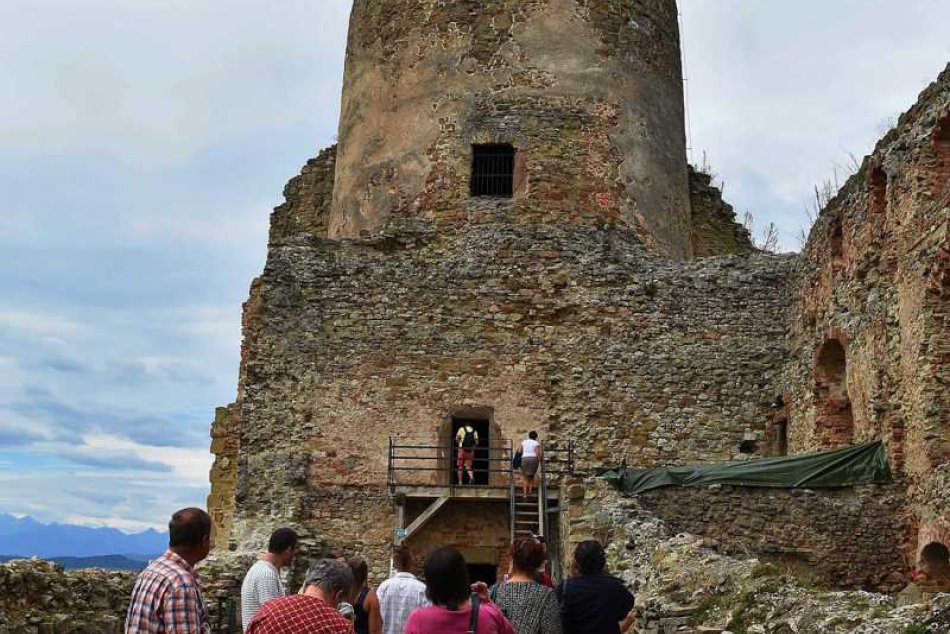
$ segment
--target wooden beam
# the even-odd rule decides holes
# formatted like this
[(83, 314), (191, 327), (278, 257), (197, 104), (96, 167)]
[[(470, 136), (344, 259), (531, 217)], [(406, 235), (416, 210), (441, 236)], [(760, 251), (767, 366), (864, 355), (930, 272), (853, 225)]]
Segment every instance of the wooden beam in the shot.
[(404, 531), (399, 542), (399, 544), (409, 539), (412, 535), (420, 530), (451, 498), (450, 496), (442, 496), (437, 499), (418, 516)]

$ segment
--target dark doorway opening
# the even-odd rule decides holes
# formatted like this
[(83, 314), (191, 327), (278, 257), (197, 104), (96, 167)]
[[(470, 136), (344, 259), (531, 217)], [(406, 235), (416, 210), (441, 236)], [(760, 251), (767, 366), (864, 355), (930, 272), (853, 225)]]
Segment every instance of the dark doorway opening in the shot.
[(471, 583), (480, 581), (484, 582), (490, 587), (497, 582), (497, 566), (493, 564), (468, 564), (467, 566)]
[(788, 421), (784, 419), (779, 421), (775, 425), (775, 433), (776, 437), (775, 442), (775, 452), (777, 456), (788, 456)]
[[(455, 485), (460, 484), (488, 485), (490, 472), (490, 425), (488, 419), (462, 418), (452, 417), (452, 440), (453, 446), (452, 459), (451, 484)], [(459, 450), (457, 436), (459, 429), (469, 425), (477, 435), (477, 443), (474, 450), (474, 459), (473, 463), (474, 481), (470, 481), (467, 470), (463, 471), (461, 483), (459, 479), (458, 460)]]

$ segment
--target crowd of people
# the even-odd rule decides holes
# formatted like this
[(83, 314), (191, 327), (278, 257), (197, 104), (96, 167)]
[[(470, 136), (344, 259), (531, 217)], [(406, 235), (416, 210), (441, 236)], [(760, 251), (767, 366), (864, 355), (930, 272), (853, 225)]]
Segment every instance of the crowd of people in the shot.
[[(248, 571), (240, 589), (244, 634), (623, 634), (634, 621), (634, 598), (621, 581), (606, 572), (606, 557), (602, 545), (593, 539), (579, 543), (573, 554), (571, 575), (555, 589), (544, 571), (547, 551), (541, 538), (519, 538), (510, 547), (510, 571), (503, 581), (489, 588), (484, 582), (471, 582), (465, 559), (459, 550), (448, 545), (427, 554), (423, 567), (424, 581), (415, 577), (412, 553), (404, 546), (392, 547), (392, 575), (375, 590), (369, 583), (369, 565), (363, 557), (324, 558), (310, 564), (299, 592), (289, 594), (282, 581), (281, 570), (292, 564), (297, 552), (298, 535), (291, 529), (281, 527), (271, 535), (267, 550)], [(175, 513), (169, 524), (169, 549), (138, 575), (127, 614), (126, 634), (209, 634), (208, 615), (193, 567), (210, 552), (211, 518), (201, 509), (189, 508)]]

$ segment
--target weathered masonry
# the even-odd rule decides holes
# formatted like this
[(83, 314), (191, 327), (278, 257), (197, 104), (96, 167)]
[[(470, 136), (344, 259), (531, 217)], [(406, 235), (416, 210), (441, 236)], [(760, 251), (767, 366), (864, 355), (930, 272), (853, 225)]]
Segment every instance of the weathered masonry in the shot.
[[(378, 577), (388, 573), (389, 544), (401, 540), (421, 556), (431, 547), (451, 542), (463, 549), (475, 575), (491, 580), (506, 564), (504, 551), (513, 534), (543, 532), (556, 554), (590, 529), (577, 520), (597, 501), (582, 484), (597, 468), (622, 462), (638, 466), (719, 462), (884, 439), (900, 482), (885, 491), (841, 491), (800, 512), (829, 514), (818, 552), (808, 554), (795, 531), (777, 530), (762, 548), (776, 557), (820, 557), (848, 539), (855, 561), (827, 561), (825, 578), (841, 585), (900, 584), (924, 545), (950, 539), (947, 340), (948, 72), (930, 88), (821, 218), (802, 257), (757, 253), (709, 178), (686, 169), (676, 5), (672, 0), (355, 1), (351, 20), (339, 144), (311, 160), (285, 188), (286, 201), (272, 216), (267, 264), (245, 305), (242, 360), (236, 403), (219, 410), (213, 429), (212, 510), (218, 555), (259, 550), (271, 528), (290, 524), (308, 535), (314, 548), (363, 553)], [(539, 431), (552, 459), (541, 496), (526, 501), (512, 495), (509, 465), (512, 447), (530, 430)], [(755, 524), (783, 521), (780, 504), (741, 490), (708, 498)], [(479, 430), (475, 482), (458, 482), (452, 438), (465, 423)], [(688, 515), (664, 493), (650, 498), (656, 509), (690, 530), (709, 530), (700, 517)], [(888, 566), (887, 580), (860, 572), (882, 561)], [(854, 504), (874, 509), (874, 520), (863, 525)], [(734, 543), (754, 549), (761, 543), (743, 533)], [(861, 557), (883, 543), (889, 552)], [(858, 537), (840, 527), (861, 525)]]

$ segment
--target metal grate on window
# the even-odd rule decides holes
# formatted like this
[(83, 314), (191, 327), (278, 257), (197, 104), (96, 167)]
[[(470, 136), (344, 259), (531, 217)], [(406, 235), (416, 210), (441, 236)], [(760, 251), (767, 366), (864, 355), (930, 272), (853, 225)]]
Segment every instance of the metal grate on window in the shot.
[(471, 196), (504, 197), (510, 198), (513, 194), (514, 166), (515, 150), (511, 145), (495, 144), (491, 145), (473, 145), (473, 157), (471, 183)]

